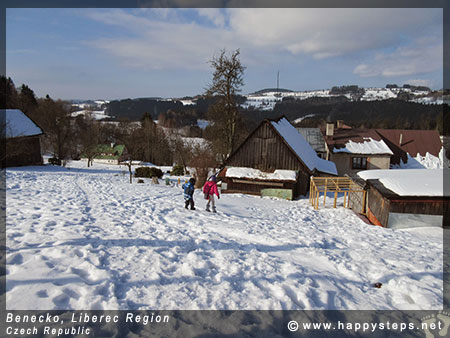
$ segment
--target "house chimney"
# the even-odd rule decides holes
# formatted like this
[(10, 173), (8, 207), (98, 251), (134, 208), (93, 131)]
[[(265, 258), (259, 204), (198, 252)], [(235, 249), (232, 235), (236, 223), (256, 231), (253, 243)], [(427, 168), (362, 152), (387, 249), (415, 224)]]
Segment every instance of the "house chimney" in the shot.
[(337, 120), (337, 129), (338, 129), (342, 128), (344, 123), (343, 124), (343, 120)]
[(403, 135), (404, 134), (400, 133), (399, 142), (400, 147), (402, 144)]
[(330, 137), (334, 135), (334, 123), (332, 122), (327, 122), (326, 125), (326, 136), (330, 136)]

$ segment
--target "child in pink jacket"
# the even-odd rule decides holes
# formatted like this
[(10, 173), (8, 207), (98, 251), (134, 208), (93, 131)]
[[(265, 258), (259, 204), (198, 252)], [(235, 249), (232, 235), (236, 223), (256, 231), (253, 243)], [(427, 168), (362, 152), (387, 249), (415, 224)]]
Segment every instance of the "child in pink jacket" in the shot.
[(210, 212), (210, 203), (212, 206), (212, 212), (216, 213), (215, 203), (214, 198), (214, 194), (217, 195), (218, 199), (220, 199), (220, 197), (217, 186), (216, 182), (217, 180), (215, 175), (214, 175), (210, 177), (210, 178), (205, 184), (203, 187), (204, 198), (208, 200), (206, 207), (206, 211)]

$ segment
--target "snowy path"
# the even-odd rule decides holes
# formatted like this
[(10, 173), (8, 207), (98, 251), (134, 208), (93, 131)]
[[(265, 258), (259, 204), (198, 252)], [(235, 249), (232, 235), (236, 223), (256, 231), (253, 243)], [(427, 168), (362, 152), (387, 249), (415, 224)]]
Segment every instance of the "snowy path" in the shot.
[[(205, 204), (199, 191), (195, 195), (198, 211), (184, 210), (181, 188), (159, 185), (128, 183), (128, 177), (117, 167), (96, 165), (93, 169), (84, 168), (85, 163), (73, 162), (70, 169), (46, 166), (7, 169), (7, 309), (317, 309), (439, 309), (442, 305), (442, 229), (389, 230), (365, 224), (349, 210), (328, 208), (315, 211), (310, 207), (307, 199), (292, 202), (236, 194), (223, 196), (218, 202), (219, 214), (211, 214), (202, 210)], [(370, 286), (376, 282), (384, 283), (381, 290)]]

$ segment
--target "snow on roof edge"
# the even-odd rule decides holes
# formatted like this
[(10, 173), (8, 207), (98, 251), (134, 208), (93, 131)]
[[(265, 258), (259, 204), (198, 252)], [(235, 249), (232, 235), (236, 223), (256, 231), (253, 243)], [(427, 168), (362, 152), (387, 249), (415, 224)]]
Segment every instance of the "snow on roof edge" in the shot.
[(346, 143), (344, 148), (339, 148), (333, 147), (333, 153), (341, 153), (362, 154), (386, 154), (393, 155), (392, 151), (386, 144), (383, 140), (378, 141), (373, 139), (369, 137), (365, 137), (363, 142), (355, 142), (350, 140)]
[(5, 124), (6, 122), (5, 136), (8, 138), (12, 138), (28, 136), (34, 136), (43, 134), (43, 130), (29, 117), (25, 113), (18, 109), (5, 109)]
[(226, 167), (225, 177), (236, 178), (263, 180), (289, 181), (296, 181), (297, 177), (297, 172), (294, 170), (288, 170), (278, 169), (271, 173), (266, 173), (258, 169), (246, 167)]
[(320, 172), (337, 175), (337, 170), (334, 162), (328, 161), (320, 158), (311, 146), (299, 132), (292, 125), (285, 116), (275, 121), (269, 121), (274, 128), (278, 133), (282, 137), (297, 156), (308, 168), (309, 170), (314, 171), (315, 169)]

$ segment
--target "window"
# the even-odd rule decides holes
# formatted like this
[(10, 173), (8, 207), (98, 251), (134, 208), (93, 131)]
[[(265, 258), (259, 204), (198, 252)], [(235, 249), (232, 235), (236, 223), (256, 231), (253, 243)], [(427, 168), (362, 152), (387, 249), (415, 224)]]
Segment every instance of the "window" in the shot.
[(352, 169), (367, 169), (367, 157), (353, 157), (352, 160)]

